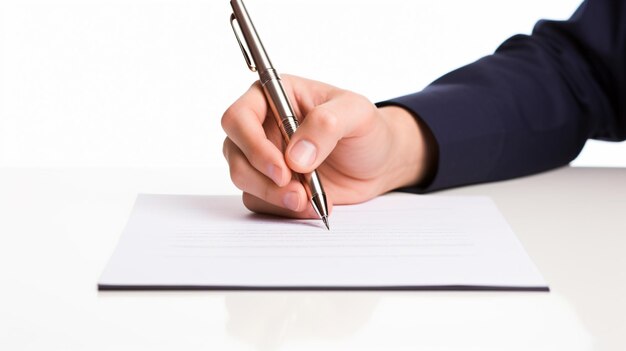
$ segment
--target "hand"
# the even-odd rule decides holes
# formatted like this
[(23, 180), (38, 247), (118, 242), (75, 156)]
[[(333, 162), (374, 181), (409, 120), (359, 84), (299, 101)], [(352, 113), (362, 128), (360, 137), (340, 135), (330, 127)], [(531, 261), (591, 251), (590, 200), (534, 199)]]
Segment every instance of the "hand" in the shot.
[(426, 129), (406, 110), (393, 106), (378, 108), (363, 96), (322, 83), (293, 76), (282, 75), (281, 79), (295, 111), (300, 120), (300, 126), (292, 137), (283, 154), (283, 140), (272, 113), (268, 108), (260, 83), (256, 83), (225, 112), (222, 118), (222, 125), (227, 135), (223, 148), (224, 155), (228, 162), (232, 181), (243, 193), (243, 202), (250, 211), (300, 218), (317, 218), (310, 204), (303, 186), (291, 172), (308, 173), (316, 169), (322, 181), (328, 200), (329, 210), (336, 204), (351, 204), (365, 201), (396, 188), (418, 184), (431, 170), (434, 146)]

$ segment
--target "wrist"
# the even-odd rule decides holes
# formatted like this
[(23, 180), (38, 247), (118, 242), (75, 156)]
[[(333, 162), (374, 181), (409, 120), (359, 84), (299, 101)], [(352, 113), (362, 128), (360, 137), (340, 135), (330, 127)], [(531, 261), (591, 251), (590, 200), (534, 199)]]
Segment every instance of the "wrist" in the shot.
[(435, 170), (436, 154), (436, 144), (428, 127), (409, 111), (398, 106), (386, 106), (378, 109), (389, 130), (391, 146), (385, 175), (384, 188), (385, 192), (404, 187), (424, 185), (431, 177)]

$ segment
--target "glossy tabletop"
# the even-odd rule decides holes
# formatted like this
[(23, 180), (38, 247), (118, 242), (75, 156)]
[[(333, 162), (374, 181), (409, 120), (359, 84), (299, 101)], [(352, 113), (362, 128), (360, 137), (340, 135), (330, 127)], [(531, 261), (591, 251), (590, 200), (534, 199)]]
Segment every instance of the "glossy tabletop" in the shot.
[(371, 292), (275, 291), (253, 292), (222, 291), (200, 292), (97, 292), (96, 283), (119, 238), (137, 193), (237, 194), (223, 168), (136, 169), (116, 168), (0, 168), (0, 350), (321, 350), (626, 350), (626, 169), (565, 168), (525, 178), (439, 192), (448, 195), (484, 195), (491, 196), (552, 288), (550, 293), (526, 292)]

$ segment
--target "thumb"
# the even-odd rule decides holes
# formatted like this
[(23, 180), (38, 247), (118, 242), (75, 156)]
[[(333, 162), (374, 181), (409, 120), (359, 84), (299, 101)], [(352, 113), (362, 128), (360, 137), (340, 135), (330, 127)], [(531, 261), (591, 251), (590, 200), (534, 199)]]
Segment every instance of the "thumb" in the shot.
[(357, 136), (369, 125), (370, 120), (375, 114), (376, 107), (364, 97), (354, 93), (343, 91), (326, 102), (315, 107), (304, 117), (300, 126), (292, 136), (286, 150), (286, 160), (289, 167), (299, 173), (308, 173), (317, 168), (330, 154), (342, 138)]

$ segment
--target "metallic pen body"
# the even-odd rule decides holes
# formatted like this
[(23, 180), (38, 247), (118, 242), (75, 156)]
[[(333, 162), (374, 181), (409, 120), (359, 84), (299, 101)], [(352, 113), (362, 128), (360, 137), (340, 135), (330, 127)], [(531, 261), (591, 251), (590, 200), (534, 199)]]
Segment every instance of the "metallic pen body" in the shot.
[[(281, 82), (279, 75), (273, 67), (243, 3), (241, 0), (230, 0), (233, 11), (231, 18), (231, 23), (243, 54), (249, 68), (259, 73), (259, 79), (271, 111), (274, 116), (285, 141), (287, 144), (298, 127), (298, 120)], [(317, 171), (307, 174), (298, 174), (299, 179), (303, 185), (314, 209), (328, 228), (328, 210), (326, 196)], [(239, 36), (234, 24), (235, 19), (247, 45), (247, 50)]]

